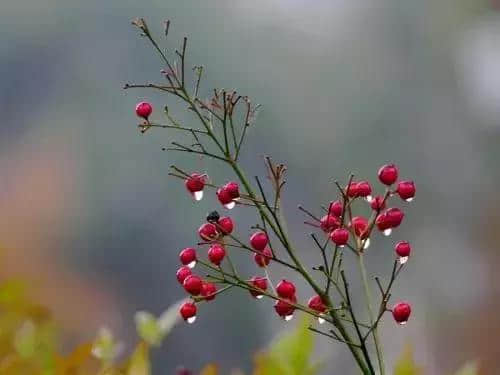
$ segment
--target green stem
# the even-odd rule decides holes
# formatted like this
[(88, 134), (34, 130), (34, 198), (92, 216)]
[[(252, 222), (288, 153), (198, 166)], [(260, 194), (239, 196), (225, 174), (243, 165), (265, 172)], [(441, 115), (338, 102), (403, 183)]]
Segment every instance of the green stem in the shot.
[(372, 306), (370, 289), (367, 277), (366, 268), (364, 264), (364, 254), (361, 252), (359, 252), (358, 257), (358, 263), (361, 273), (366, 303), (369, 314), (370, 322), (373, 327), (373, 334), (374, 340), (380, 371), (380, 375), (385, 375), (385, 365), (383, 356), (381, 343), (380, 341), (377, 327), (375, 325), (375, 319)]

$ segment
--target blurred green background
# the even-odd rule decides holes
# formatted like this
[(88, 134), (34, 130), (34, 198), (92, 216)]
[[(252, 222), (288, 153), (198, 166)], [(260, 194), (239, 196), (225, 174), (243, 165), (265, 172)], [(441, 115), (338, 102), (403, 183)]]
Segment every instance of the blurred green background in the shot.
[[(487, 374), (496, 374), (499, 346), (493, 341), (500, 333), (500, 277), (498, 271), (500, 230), (499, 200), (500, 76), (500, 3), (493, 0), (381, 0), (374, 2), (336, 0), (174, 1), (87, 0), (3, 0), (0, 5), (0, 201), (1, 278), (17, 276), (30, 280), (39, 298), (49, 304), (64, 328), (67, 350), (80, 340), (92, 338), (100, 325), (108, 325), (130, 346), (134, 339), (133, 312), (143, 308), (158, 313), (184, 295), (175, 280), (178, 250), (197, 241), (195, 231), (207, 211), (217, 207), (213, 196), (194, 206), (179, 181), (167, 177), (168, 166), (174, 163), (188, 170), (206, 170), (218, 180), (231, 178), (230, 173), (202, 160), (160, 151), (174, 133), (153, 130), (142, 136), (136, 130), (135, 103), (146, 98), (159, 109), (167, 102), (179, 119), (183, 119), (184, 108), (152, 91), (122, 91), (124, 82), (161, 81), (161, 62), (129, 23), (134, 16), (146, 17), (151, 29), (161, 33), (163, 19), (173, 20), (170, 46), (189, 34), (188, 63), (206, 66), (205, 96), (211, 87), (234, 88), (264, 105), (255, 128), (250, 132), (243, 163), (253, 174), (263, 172), (261, 155), (268, 154), (290, 166), (285, 202), (293, 236), (302, 249), (301, 256), (312, 265), (319, 255), (313, 251), (296, 204), (315, 207), (333, 198), (332, 177), (343, 179), (352, 171), (375, 182), (377, 167), (392, 160), (400, 166), (402, 177), (415, 179), (419, 191), (403, 226), (391, 239), (379, 241), (368, 257), (371, 273), (384, 275), (390, 272), (393, 240), (403, 238), (413, 243), (415, 253), (393, 296), (414, 303), (412, 322), (401, 330), (388, 319), (381, 328), (390, 364), (394, 362), (404, 343), (413, 343), (416, 357), (430, 374), (451, 372), (467, 359), (481, 359)], [(250, 368), (253, 354), (287, 325), (273, 313), (270, 302), (252, 303), (244, 292), (235, 292), (206, 307), (195, 326), (176, 328), (166, 344), (155, 353), (155, 373), (169, 374), (180, 364), (196, 368), (215, 360), (225, 369)], [(319, 338), (318, 353), (337, 374), (352, 374), (352, 362), (345, 349)], [(246, 234), (253, 219), (242, 210), (234, 213), (241, 234)], [(239, 267), (255, 273), (254, 265), (242, 258)], [(302, 285), (298, 293), (305, 299), (311, 292)]]

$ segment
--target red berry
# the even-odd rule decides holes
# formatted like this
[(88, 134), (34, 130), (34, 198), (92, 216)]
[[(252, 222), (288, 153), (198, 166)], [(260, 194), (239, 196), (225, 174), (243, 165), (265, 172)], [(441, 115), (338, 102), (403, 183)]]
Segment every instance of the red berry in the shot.
[(225, 186), (224, 184), (224, 188), (232, 199), (236, 199), (240, 197), (239, 188), (239, 186), (237, 182), (228, 182)]
[(388, 164), (383, 166), (379, 169), (378, 174), (379, 179), (383, 184), (387, 185), (391, 185), (396, 182), (396, 181), (398, 177), (398, 168), (393, 164)]
[(208, 241), (212, 241), (216, 239), (219, 235), (219, 233), (216, 226), (212, 223), (203, 223), (198, 230), (199, 235), (202, 240)]
[(398, 208), (390, 208), (385, 211), (385, 214), (389, 222), (391, 227), (394, 228), (398, 227), (401, 223), (404, 217), (404, 213)]
[(370, 204), (372, 209), (375, 211), (380, 211), (384, 209), (385, 208), (385, 204), (384, 197), (379, 195), (375, 197), (374, 197)]
[(189, 276), (193, 273), (192, 272), (190, 268), (186, 266), (184, 266), (179, 268), (176, 274), (177, 279), (180, 284), (183, 284), (184, 280)]
[(259, 267), (266, 267), (270, 262), (272, 257), (272, 253), (270, 249), (271, 248), (266, 247), (261, 251), (256, 251), (254, 256), (254, 260)]
[(136, 113), (137, 116), (145, 119), (146, 121), (148, 118), (151, 114), (153, 110), (152, 106), (150, 103), (146, 102), (141, 102), (137, 104), (135, 109)]
[(224, 247), (218, 244), (215, 244), (209, 248), (208, 253), (208, 257), (211, 262), (216, 265), (219, 266), (226, 254)]
[(196, 251), (194, 248), (186, 248), (181, 251), (179, 255), (181, 263), (184, 265), (189, 265), (196, 261), (197, 260)]
[(366, 181), (361, 181), (359, 182), (358, 182), (356, 187), (357, 191), (357, 196), (366, 198), (367, 197), (371, 195), (372, 189), (370, 184)]
[(195, 304), (191, 302), (185, 302), (180, 308), (179, 313), (180, 311), (180, 314), (184, 320), (187, 320), (196, 316), (197, 308)]
[(279, 297), (290, 299), (295, 295), (296, 290), (295, 285), (291, 282), (287, 280), (283, 280), (278, 283), (278, 284), (276, 288), (276, 291)]
[(327, 233), (328, 233), (337, 228), (340, 226), (340, 221), (338, 217), (332, 214), (327, 214), (320, 219), (320, 226), (323, 231)]
[(368, 220), (365, 218), (361, 216), (355, 216), (357, 217), (353, 217), (351, 221), (351, 225), (354, 230), (355, 234), (359, 237), (364, 238), (368, 234), (366, 230), (368, 226)]
[(220, 203), (225, 206), (233, 202), (233, 199), (229, 192), (224, 187), (220, 187), (216, 192), (217, 197)]
[(347, 195), (352, 198), (353, 198), (357, 197), (359, 192), (358, 187), (358, 183), (353, 181), (351, 181), (346, 190)]
[(388, 218), (386, 212), (379, 214), (376, 219), (375, 223), (380, 231), (384, 231), (391, 228), (392, 226), (390, 221)]
[(216, 293), (216, 288), (214, 284), (210, 282), (203, 282), (202, 284), (201, 291), (201, 295), (206, 301), (210, 301), (214, 299), (215, 299)]
[(398, 324), (406, 324), (410, 316), (411, 312), (411, 307), (408, 303), (404, 302), (400, 302), (395, 305), (392, 310), (393, 316), (395, 320)]
[(337, 200), (332, 202), (331, 202), (329, 206), (329, 213), (334, 216), (339, 217), (342, 215), (343, 208), (343, 204), (341, 201)]
[(288, 302), (284, 300), (279, 300), (275, 303), (274, 308), (277, 314), (281, 317), (287, 319), (287, 317), (291, 317), (295, 311), (295, 307), (290, 303), (296, 303), (297, 301), (295, 296), (291, 297), (293, 298), (288, 299), (289, 302)]
[(185, 181), (185, 185), (187, 190), (192, 194), (196, 201), (197, 200), (201, 200), (203, 196), (203, 190), (205, 186), (206, 180), (206, 175), (199, 174), (197, 173), (192, 173)]
[(231, 234), (234, 228), (234, 224), (232, 219), (229, 217), (221, 217), (217, 222), (220, 232), (225, 235)]
[(406, 257), (410, 256), (411, 251), (411, 247), (409, 243), (410, 242), (404, 241), (400, 241), (402, 242), (398, 242), (395, 246), (395, 251), (398, 256), (402, 257)]
[(415, 185), (413, 181), (400, 181), (397, 186), (396, 190), (399, 195), (402, 199), (406, 201), (410, 201), (414, 198), (416, 190)]
[(184, 289), (190, 294), (195, 296), (200, 294), (203, 282), (201, 278), (199, 276), (195, 275), (190, 275), (184, 280), (183, 285)]
[[(267, 290), (267, 278), (261, 277), (252, 277), (254, 278), (250, 279), (250, 283), (256, 288), (260, 290), (265, 291)], [(258, 298), (262, 296), (262, 295), (259, 291), (255, 290), (250, 290), (251, 295), (256, 298)]]
[(348, 241), (349, 237), (349, 232), (347, 229), (343, 228), (338, 228), (331, 232), (330, 237), (331, 239), (336, 245), (341, 246), (345, 245)]
[(313, 310), (320, 313), (324, 313), (327, 309), (327, 307), (320, 296), (318, 295), (311, 297), (308, 302), (308, 307)]
[(258, 231), (253, 234), (250, 238), (250, 244), (253, 249), (260, 251), (264, 250), (268, 243), (268, 237), (266, 233), (262, 231)]

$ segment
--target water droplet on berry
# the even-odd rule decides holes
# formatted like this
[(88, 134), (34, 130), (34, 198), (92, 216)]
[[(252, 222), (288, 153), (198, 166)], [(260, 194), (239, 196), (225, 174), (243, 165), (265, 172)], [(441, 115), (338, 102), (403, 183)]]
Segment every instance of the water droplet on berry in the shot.
[(369, 195), (365, 197), (365, 200), (369, 203), (371, 203), (373, 199), (374, 198), (370, 195)]
[(200, 201), (203, 197), (204, 193), (202, 189), (201, 191), (197, 191), (193, 193), (193, 196), (196, 201)]
[(192, 317), (187, 318), (187, 320), (186, 320), (188, 324), (193, 324), (195, 322), (196, 318), (196, 316), (192, 316)]
[(256, 299), (261, 299), (265, 296), (261, 295), (258, 295), (257, 294)]
[(411, 198), (408, 198), (404, 201), (409, 202), (413, 201), (414, 197), (409, 197)]
[(392, 232), (392, 228), (387, 228), (389, 229), (385, 229), (383, 232), (384, 235), (386, 236), (390, 236), (390, 235)]
[(321, 324), (325, 323), (325, 319), (321, 317), (318, 317), (317, 319), (319, 324)]
[(407, 256), (405, 257), (399, 257), (399, 262), (400, 264), (404, 264), (408, 261), (409, 257)]
[(403, 322), (398, 322), (398, 324), (402, 326), (407, 324), (407, 321), (401, 321)]
[(292, 314), (288, 315), (287, 314), (284, 318), (285, 321), (291, 321), (293, 319), (294, 315)]
[(368, 238), (365, 240), (364, 241), (363, 249), (367, 249), (370, 245), (370, 239)]
[(197, 262), (195, 261), (197, 260), (194, 260), (188, 264), (187, 263), (187, 267), (192, 268), (194, 268)]
[(224, 206), (226, 209), (230, 209), (234, 208), (236, 204), (235, 201), (231, 201), (231, 202), (224, 205)]

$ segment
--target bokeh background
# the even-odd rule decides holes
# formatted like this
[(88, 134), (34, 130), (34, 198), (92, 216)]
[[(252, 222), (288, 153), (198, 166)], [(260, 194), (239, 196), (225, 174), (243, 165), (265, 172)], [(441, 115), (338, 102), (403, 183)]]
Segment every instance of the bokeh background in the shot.
[[(137, 132), (134, 103), (145, 98), (159, 108), (168, 103), (178, 118), (188, 120), (183, 107), (153, 91), (122, 91), (123, 83), (161, 80), (161, 62), (129, 22), (135, 16), (147, 17), (150, 27), (160, 35), (164, 18), (173, 20), (171, 47), (185, 34), (190, 35), (189, 62), (206, 66), (205, 95), (210, 87), (236, 88), (264, 105), (256, 126), (250, 132), (243, 163), (254, 174), (263, 170), (263, 153), (289, 164), (289, 176), (285, 202), (293, 236), (302, 250), (300, 255), (312, 266), (317, 257), (295, 205), (301, 203), (315, 210), (334, 195), (331, 177), (342, 179), (351, 171), (375, 181), (377, 167), (388, 161), (397, 162), (404, 177), (415, 178), (419, 193), (396, 237), (380, 240), (368, 257), (371, 273), (383, 275), (390, 271), (393, 241), (398, 238), (412, 241), (415, 254), (394, 293), (396, 299), (407, 299), (415, 305), (412, 321), (402, 330), (386, 319), (381, 332), (391, 364), (407, 342), (414, 346), (416, 358), (430, 374), (447, 374), (469, 359), (480, 359), (486, 374), (498, 374), (500, 322), (499, 232), (500, 47), (500, 3), (492, 0), (366, 1), (324, 0), (185, 1), (159, 0), (3, 0), (0, 5), (0, 215), (1, 278), (20, 277), (29, 280), (38, 298), (48, 304), (63, 327), (66, 351), (79, 341), (92, 338), (100, 325), (110, 326), (129, 348), (134, 340), (133, 312), (142, 308), (158, 313), (184, 296), (175, 279), (178, 250), (197, 241), (195, 231), (207, 211), (218, 206), (213, 196), (194, 206), (180, 182), (167, 176), (168, 166), (174, 163), (189, 170), (206, 170), (217, 180), (230, 179), (232, 174), (207, 161), (160, 151), (175, 135), (166, 131)], [(269, 302), (253, 303), (244, 292), (235, 292), (205, 307), (196, 325), (178, 327), (155, 355), (155, 374), (171, 374), (180, 363), (195, 369), (214, 360), (227, 370), (237, 367), (249, 370), (254, 353), (288, 325), (276, 317)], [(318, 337), (318, 353), (332, 373), (352, 374), (352, 361), (343, 348)], [(233, 213), (244, 236), (255, 219), (244, 209)], [(238, 265), (250, 274), (256, 271), (252, 262), (242, 256)], [(310, 294), (303, 284), (299, 289), (302, 299)], [(279, 268), (272, 270), (276, 278), (283, 274)]]

